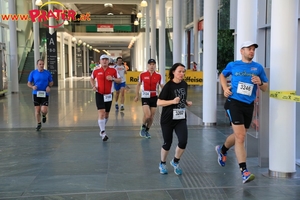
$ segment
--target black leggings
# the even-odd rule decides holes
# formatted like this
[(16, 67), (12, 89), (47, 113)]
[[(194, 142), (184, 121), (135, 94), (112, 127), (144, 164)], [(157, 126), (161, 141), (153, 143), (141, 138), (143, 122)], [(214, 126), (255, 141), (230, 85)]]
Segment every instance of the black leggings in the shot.
[(173, 138), (173, 131), (175, 131), (176, 136), (177, 134), (178, 142), (178, 147), (181, 149), (185, 149), (187, 144), (188, 134), (186, 120), (181, 120), (173, 126), (171, 126), (168, 124), (161, 124), (162, 133), (163, 135), (164, 143), (162, 146), (163, 149), (167, 151), (169, 151), (171, 147)]

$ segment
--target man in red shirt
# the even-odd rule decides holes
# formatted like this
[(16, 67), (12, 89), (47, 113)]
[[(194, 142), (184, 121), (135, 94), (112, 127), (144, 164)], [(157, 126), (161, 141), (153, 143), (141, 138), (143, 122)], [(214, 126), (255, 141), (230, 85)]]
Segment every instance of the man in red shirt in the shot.
[(151, 137), (152, 136), (148, 132), (153, 122), (153, 121), (157, 106), (158, 86), (163, 87), (163, 81), (161, 75), (155, 71), (156, 67), (156, 61), (153, 59), (149, 59), (148, 64), (148, 70), (144, 72), (142, 72), (139, 76), (139, 80), (136, 89), (136, 96), (134, 100), (136, 103), (138, 100), (140, 88), (142, 85), (141, 97), (144, 116), (143, 117), (143, 122), (140, 133), (140, 136), (143, 137), (150, 139)]
[(98, 123), (100, 130), (100, 135), (103, 141), (107, 141), (108, 138), (105, 131), (105, 124), (107, 123), (108, 119), (113, 97), (114, 87), (113, 82), (120, 83), (121, 81), (120, 77), (116, 70), (117, 69), (111, 68), (108, 66), (109, 62), (109, 56), (105, 54), (104, 54), (100, 56), (100, 63), (101, 67), (98, 68), (93, 71), (91, 76), (90, 81), (92, 88), (95, 92), (96, 105), (98, 110)]

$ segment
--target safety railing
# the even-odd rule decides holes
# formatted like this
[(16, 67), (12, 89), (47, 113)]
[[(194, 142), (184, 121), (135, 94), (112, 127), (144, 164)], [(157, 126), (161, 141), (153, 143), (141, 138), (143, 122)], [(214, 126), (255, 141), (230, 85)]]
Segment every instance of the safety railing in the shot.
[(20, 78), (24, 68), (27, 56), (30, 51), (31, 51), (33, 42), (33, 32), (30, 26), (28, 24), (27, 28), (28, 28), (30, 32), (28, 37), (25, 43), (25, 44), (22, 55), (20, 59), (18, 71), (19, 73), (19, 80)]

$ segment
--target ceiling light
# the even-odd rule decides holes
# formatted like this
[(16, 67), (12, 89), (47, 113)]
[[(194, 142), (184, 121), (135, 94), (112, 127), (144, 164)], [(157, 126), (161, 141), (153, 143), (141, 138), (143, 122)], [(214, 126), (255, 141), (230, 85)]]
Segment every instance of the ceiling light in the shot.
[(82, 42), (81, 38), (80, 40), (79, 38), (78, 43), (81, 44)]
[(83, 42), (83, 46), (87, 45), (86, 44), (86, 42)]
[(115, 15), (112, 13), (107, 13), (107, 15)]
[(132, 10), (131, 14), (135, 14), (134, 10), (133, 12)]
[(113, 7), (113, 4), (109, 3), (105, 3), (104, 6), (105, 7)]
[(102, 51), (104, 52), (108, 55), (110, 56), (111, 55), (108, 51), (104, 50)]
[(142, 14), (140, 10), (137, 14), (138, 19), (139, 18), (142, 18)]
[(75, 36), (74, 38), (73, 36), (72, 41), (75, 42), (76, 40)]
[(89, 47), (91, 45), (88, 44), (85, 46)]
[(137, 18), (134, 22), (134, 25), (139, 25), (139, 22)]
[(64, 25), (69, 25), (69, 23), (66, 19), (64, 22)]
[(142, 0), (141, 4), (139, 5), (142, 7), (147, 7), (148, 5), (146, 0)]
[(36, 0), (35, 3), (36, 6), (40, 6), (44, 4), (43, 3), (42, 0)]
[(124, 13), (121, 11), (120, 14), (121, 15)]
[(93, 48), (90, 44), (89, 48), (92, 49)]

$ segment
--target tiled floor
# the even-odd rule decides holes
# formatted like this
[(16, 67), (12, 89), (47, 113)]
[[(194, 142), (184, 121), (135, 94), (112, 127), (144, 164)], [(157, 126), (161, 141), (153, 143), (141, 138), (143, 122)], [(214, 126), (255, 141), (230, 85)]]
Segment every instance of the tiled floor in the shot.
[[(42, 131), (36, 132), (32, 101), (30, 91), (25, 85), (20, 85), (20, 92), (16, 94), (8, 94), (0, 99), (0, 199), (31, 199), (35, 200), (48, 199), (143, 200), (154, 199), (158, 200), (247, 199), (299, 199), (300, 193), (300, 178), (289, 179), (271, 178), (267, 176), (268, 169), (259, 167), (257, 157), (249, 158), (247, 162), (249, 170), (256, 175), (256, 180), (243, 185), (233, 149), (229, 153), (225, 168), (218, 166), (214, 146), (223, 142), (225, 138), (231, 131), (222, 109), (223, 95), (218, 96), (218, 122), (216, 127), (201, 127), (202, 105), (202, 87), (189, 87), (189, 97), (193, 102), (193, 106), (188, 113), (189, 125), (189, 139), (187, 148), (181, 160), (182, 176), (175, 175), (168, 164), (169, 175), (159, 175), (158, 165), (160, 158), (160, 149), (163, 142), (159, 125), (159, 109), (153, 125), (150, 131), (152, 139), (141, 138), (138, 133), (142, 117), (141, 103), (133, 102), (135, 86), (131, 86), (126, 92), (125, 112), (118, 112), (112, 107), (108, 124), (107, 133), (110, 139), (103, 144), (99, 136), (99, 129), (97, 123), (97, 113), (93, 93), (90, 89), (88, 78), (73, 78), (59, 83), (59, 88), (52, 88), (48, 121), (43, 126)], [(177, 140), (174, 136), (174, 142), (167, 161), (172, 159)]]

